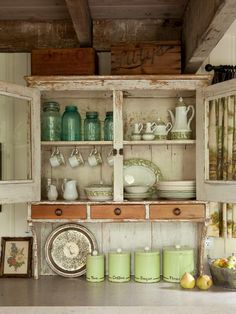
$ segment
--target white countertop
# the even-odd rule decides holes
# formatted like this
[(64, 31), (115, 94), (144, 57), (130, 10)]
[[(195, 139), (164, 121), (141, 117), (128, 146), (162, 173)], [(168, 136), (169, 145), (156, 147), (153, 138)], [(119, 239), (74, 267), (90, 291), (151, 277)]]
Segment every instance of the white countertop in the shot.
[(192, 314), (198, 313), (205, 314), (232, 314), (236, 312), (236, 292), (216, 287), (212, 287), (209, 291), (201, 291), (196, 288), (192, 290), (184, 290), (177, 284), (163, 282), (151, 284), (143, 284), (134, 282), (133, 279), (127, 283), (112, 283), (107, 280), (100, 283), (90, 283), (86, 281), (84, 277), (70, 279), (57, 276), (41, 276), (39, 280), (20, 278), (0, 278), (0, 313), (8, 314), (49, 313), (57, 314), (61, 313), (66, 314), (84, 313), (93, 314), (108, 313), (112, 314), (121, 313), (133, 313), (140, 314), (144, 313), (167, 314), (171, 313)]

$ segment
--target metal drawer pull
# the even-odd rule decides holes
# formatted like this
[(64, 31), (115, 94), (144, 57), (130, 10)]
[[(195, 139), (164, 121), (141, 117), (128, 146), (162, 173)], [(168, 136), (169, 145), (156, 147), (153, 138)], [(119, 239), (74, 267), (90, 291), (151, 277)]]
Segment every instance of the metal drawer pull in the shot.
[(174, 215), (179, 216), (181, 213), (181, 209), (179, 208), (174, 208), (173, 211)]
[(63, 213), (62, 209), (58, 208), (56, 209), (55, 210), (55, 215), (57, 216), (61, 216)]
[(121, 209), (119, 208), (115, 208), (114, 211), (115, 215), (119, 216), (121, 213)]

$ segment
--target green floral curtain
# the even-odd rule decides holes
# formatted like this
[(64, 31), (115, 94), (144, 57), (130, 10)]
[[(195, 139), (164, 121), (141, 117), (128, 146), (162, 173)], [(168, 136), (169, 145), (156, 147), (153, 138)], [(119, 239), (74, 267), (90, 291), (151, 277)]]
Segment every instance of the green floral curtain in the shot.
[[(236, 180), (236, 96), (230, 96), (210, 101), (209, 106), (209, 126), (208, 130), (209, 134), (209, 180)], [(210, 221), (208, 229), (208, 236), (218, 237), (222, 236), (232, 238), (236, 238), (236, 204), (231, 204), (213, 203), (210, 203)]]
[(210, 219), (208, 227), (208, 236), (213, 237), (219, 237), (236, 238), (236, 204), (228, 203), (229, 204), (212, 202), (211, 201), (209, 211), (210, 209)]

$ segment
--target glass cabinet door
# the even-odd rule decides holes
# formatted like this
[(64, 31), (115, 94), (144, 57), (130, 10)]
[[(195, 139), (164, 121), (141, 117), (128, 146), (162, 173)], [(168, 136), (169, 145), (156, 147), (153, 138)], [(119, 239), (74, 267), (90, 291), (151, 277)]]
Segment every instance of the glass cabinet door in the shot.
[(0, 117), (1, 121), (0, 126), (0, 204), (27, 202), (30, 201), (36, 201), (40, 199), (40, 112), (39, 108), (40, 94), (38, 90), (0, 81)]
[(200, 200), (226, 202), (236, 202), (236, 79), (228, 81), (210, 86), (197, 92), (197, 180), (197, 198)]

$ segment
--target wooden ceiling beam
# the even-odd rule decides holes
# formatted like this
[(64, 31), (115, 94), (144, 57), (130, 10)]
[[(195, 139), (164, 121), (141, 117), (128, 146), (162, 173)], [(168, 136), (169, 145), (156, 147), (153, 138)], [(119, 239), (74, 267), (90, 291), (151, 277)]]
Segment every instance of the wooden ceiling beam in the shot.
[(182, 37), (183, 49), (183, 73), (195, 73), (200, 67), (204, 61), (223, 36), (226, 31), (236, 18), (236, 0), (190, 0), (186, 9), (184, 17)]
[(0, 52), (30, 52), (34, 49), (43, 48), (70, 48), (79, 47), (79, 43), (72, 23), (70, 20), (58, 20), (49, 22), (45, 22), (27, 21), (17, 20), (19, 21), (0, 21)]
[(81, 47), (91, 47), (92, 43), (92, 23), (89, 6), (87, 0), (65, 0), (72, 20), (77, 37)]

